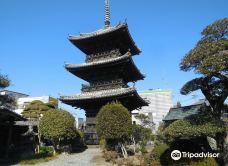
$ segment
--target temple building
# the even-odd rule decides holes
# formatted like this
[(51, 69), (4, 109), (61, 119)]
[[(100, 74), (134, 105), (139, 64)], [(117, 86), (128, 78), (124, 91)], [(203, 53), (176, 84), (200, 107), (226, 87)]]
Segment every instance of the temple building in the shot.
[[(85, 135), (89, 141), (90, 140), (95, 139), (96, 135), (95, 125), (96, 121), (95, 117), (102, 106), (111, 101), (119, 101), (130, 111), (140, 108), (149, 104), (144, 99), (140, 97), (135, 88), (128, 85), (129, 82), (135, 82), (139, 80), (143, 80), (145, 76), (141, 73), (134, 63), (132, 56), (140, 54), (141, 50), (136, 45), (129, 32), (127, 22), (121, 23), (115, 26), (110, 26), (110, 12), (109, 1), (105, 0), (105, 27), (92, 33), (82, 33), (78, 36), (69, 36), (70, 42), (83, 52), (86, 56), (84, 64), (65, 64), (65, 68), (74, 75), (88, 82), (88, 85), (82, 85), (81, 94), (77, 94), (72, 96), (60, 96), (60, 100), (64, 103), (72, 106), (78, 108), (85, 110), (86, 116), (86, 124)], [(86, 141), (88, 144), (93, 142)]]

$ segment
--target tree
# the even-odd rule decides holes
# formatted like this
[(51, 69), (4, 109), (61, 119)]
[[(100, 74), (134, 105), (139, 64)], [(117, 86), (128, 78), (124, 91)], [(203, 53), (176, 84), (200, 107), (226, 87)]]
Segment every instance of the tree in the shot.
[(40, 128), (41, 134), (44, 138), (52, 141), (55, 151), (56, 151), (60, 143), (60, 141), (73, 139), (74, 138), (77, 136), (77, 131), (75, 125), (75, 120), (73, 116), (68, 112), (60, 109), (53, 109), (48, 111), (47, 111), (41, 119), (40, 124)]
[(55, 108), (50, 104), (48, 103), (46, 104), (41, 101), (37, 100), (33, 101), (27, 106), (26, 107), (22, 113), (22, 115), (26, 118), (33, 120), (39, 120), (39, 119), (42, 115), (49, 110)]
[(148, 116), (144, 114), (139, 114), (134, 117), (140, 121), (140, 125), (144, 127), (151, 128), (151, 130), (154, 126), (154, 122), (153, 124), (152, 118), (151, 118)]
[(5, 75), (0, 74), (0, 88), (5, 88), (9, 86), (10, 84), (10, 82), (7, 76)]
[[(180, 64), (180, 69), (184, 71), (188, 71), (192, 70), (196, 73), (201, 75), (201, 77), (192, 80), (188, 82), (183, 86), (180, 93), (186, 95), (192, 92), (200, 89), (210, 104), (211, 109), (211, 113), (214, 118), (221, 119), (222, 114), (222, 110), (224, 110), (224, 103), (227, 98), (228, 94), (228, 17), (220, 20), (216, 21), (212, 24), (207, 26), (202, 32), (202, 37), (193, 49), (188, 52), (182, 60)], [(216, 139), (219, 148), (222, 153), (224, 144), (224, 135), (222, 135)]]
[(96, 126), (97, 133), (100, 138), (104, 138), (109, 146), (110, 147), (114, 147), (119, 144), (123, 153), (123, 154), (126, 158), (126, 151), (123, 145), (124, 141), (129, 139), (132, 131), (132, 125), (131, 116), (128, 110), (121, 103), (117, 102), (111, 102), (102, 107), (98, 113), (97, 117), (96, 118), (97, 121)]
[(218, 134), (222, 134), (225, 132), (225, 128), (222, 122), (222, 121), (213, 118), (209, 116), (204, 115), (202, 116), (193, 116), (185, 119), (177, 120), (169, 125), (169, 126), (165, 128), (164, 134), (171, 140), (174, 139), (183, 138), (204, 137), (211, 137), (216, 138)]
[(42, 103), (44, 102), (37, 100), (35, 100), (33, 101), (27, 106), (26, 107), (22, 113), (23, 117), (24, 117), (30, 120), (34, 120), (38, 122), (37, 128), (38, 132), (38, 139), (37, 150), (38, 154), (40, 152), (41, 136), (39, 124), (40, 119), (48, 110), (56, 108), (51, 104), (49, 103)]
[(133, 142), (136, 142), (133, 144), (137, 143), (141, 146), (140, 147), (142, 153), (146, 151), (145, 146), (146, 148), (147, 143), (152, 140), (154, 135), (152, 134), (152, 130), (149, 128), (144, 127), (140, 125), (135, 125), (137, 124), (133, 125), (132, 134), (133, 138)]
[(187, 71), (194, 70), (194, 72), (203, 75), (200, 77), (192, 80), (188, 82), (183, 86), (180, 93), (185, 95), (197, 90), (201, 90), (205, 97), (208, 101), (212, 109), (212, 113), (215, 117), (220, 118), (222, 113), (222, 110), (224, 106), (224, 102), (228, 95), (228, 18), (224, 18), (226, 19), (219, 20), (208, 26), (204, 29), (202, 33), (202, 37), (193, 49), (188, 52), (182, 60), (180, 64), (180, 70)]
[[(10, 107), (15, 105), (15, 102), (13, 97), (9, 95), (4, 94), (0, 94), (0, 106)], [(0, 72), (0, 90), (5, 88), (9, 86), (10, 85), (10, 81), (6, 75), (2, 75)]]

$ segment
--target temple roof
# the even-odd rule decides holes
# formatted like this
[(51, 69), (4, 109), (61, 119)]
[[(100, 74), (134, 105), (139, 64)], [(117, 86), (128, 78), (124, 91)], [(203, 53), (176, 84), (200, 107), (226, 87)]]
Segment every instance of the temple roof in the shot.
[(120, 88), (118, 89), (113, 89), (97, 91), (89, 92), (85, 92), (77, 95), (69, 96), (61, 96), (60, 99), (67, 100), (78, 100), (91, 99), (91, 98), (93, 99), (106, 97), (110, 97), (118, 95), (126, 94), (131, 92), (135, 92), (135, 88)]
[(106, 51), (103, 49), (111, 49), (118, 48), (120, 49), (122, 54), (126, 53), (129, 49), (132, 55), (134, 55), (139, 54), (141, 51), (136, 45), (131, 36), (129, 32), (127, 23), (125, 22), (126, 23), (121, 23), (116, 26), (112, 27), (109, 27), (95, 31), (96, 32), (86, 33), (82, 33), (81, 32), (79, 36), (76, 36), (70, 35), (69, 38), (70, 41), (83, 52), (88, 55), (93, 53), (95, 52)]
[(60, 99), (62, 102), (79, 108), (88, 110), (88, 107), (90, 107), (90, 103), (92, 109), (96, 110), (95, 107), (98, 107), (98, 109), (106, 103), (114, 100), (118, 100), (130, 110), (130, 111), (138, 108), (144, 106), (148, 105), (148, 103), (143, 99), (139, 96), (135, 88), (117, 88), (119, 89), (99, 90), (101, 91), (85, 92), (83, 93), (70, 96), (61, 96)]
[(27, 120), (20, 115), (15, 112), (11, 111), (10, 108), (4, 107), (5, 106), (0, 106), (0, 122), (10, 121), (21, 120)]
[(201, 113), (200, 111), (203, 105), (204, 104), (195, 104), (197, 105), (192, 105), (186, 106), (175, 108), (171, 108), (168, 113), (164, 118), (163, 121), (172, 121), (186, 118), (190, 116), (197, 115)]
[(102, 75), (100, 71), (101, 67), (102, 68), (102, 72), (110, 70), (114, 71), (117, 75), (119, 70), (119, 74), (121, 74), (122, 78), (124, 78), (126, 82), (141, 80), (145, 78), (145, 77), (139, 70), (136, 66), (133, 61), (130, 53), (129, 52), (124, 55), (119, 57), (118, 57), (100, 60), (98, 61), (80, 64), (66, 64), (65, 67), (68, 71), (84, 80), (89, 82), (91, 78), (94, 75), (99, 76), (97, 75)]

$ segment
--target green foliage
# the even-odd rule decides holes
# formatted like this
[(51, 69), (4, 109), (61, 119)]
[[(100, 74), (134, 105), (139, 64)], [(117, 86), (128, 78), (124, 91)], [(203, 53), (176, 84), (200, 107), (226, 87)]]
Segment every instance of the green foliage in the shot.
[(33, 165), (46, 162), (56, 159), (58, 155), (52, 155), (44, 153), (40, 153), (38, 154), (33, 155), (35, 156), (28, 157), (19, 161), (19, 164), (22, 165)]
[(205, 158), (201, 160), (195, 160), (191, 161), (189, 165), (192, 166), (218, 166), (218, 165), (215, 159), (213, 158)]
[(150, 128), (146, 128), (140, 125), (133, 125), (132, 131), (132, 135), (135, 140), (136, 143), (139, 143), (140, 147), (140, 151), (143, 153), (146, 153), (147, 152), (146, 148), (147, 142), (152, 140), (154, 136), (152, 133), (152, 130)]
[(50, 97), (49, 99), (49, 103), (48, 104), (55, 108), (58, 107), (58, 100), (56, 98)]
[(166, 144), (159, 144), (155, 146), (152, 152), (153, 156), (154, 159), (158, 161), (159, 161), (162, 155), (165, 151), (169, 149), (169, 146)]
[(44, 137), (45, 138), (53, 141), (53, 142), (66, 139), (71, 139), (76, 137), (77, 136), (77, 132), (75, 126), (75, 120), (73, 116), (68, 112), (63, 110), (58, 109), (56, 110), (50, 110), (45, 113), (40, 122), (40, 129), (41, 133)]
[(8, 87), (10, 85), (10, 81), (6, 75), (2, 75), (0, 72), (0, 89)]
[(202, 74), (203, 75), (199, 78), (194, 79), (188, 82), (183, 86), (180, 93), (185, 95), (197, 90), (201, 90), (204, 95), (209, 102), (212, 108), (212, 114), (218, 118), (222, 117), (221, 116), (221, 110), (223, 109), (224, 103), (228, 95), (228, 17), (223, 19), (219, 20), (208, 26), (204, 29), (202, 33), (202, 37), (194, 48), (188, 52), (182, 60), (180, 64), (180, 69), (184, 71), (188, 71), (192, 70), (196, 73)]
[(99, 143), (100, 147), (104, 149), (106, 146), (106, 140), (102, 138), (99, 140)]
[(38, 119), (42, 116), (40, 115), (44, 115), (48, 110), (52, 109), (52, 107), (50, 105), (46, 104), (41, 101), (37, 100), (36, 100), (34, 101), (33, 101), (26, 107), (22, 113), (23, 117), (31, 119)]
[(53, 155), (54, 152), (53, 147), (47, 146), (41, 146), (40, 149), (40, 153), (43, 154), (49, 155)]
[(150, 117), (144, 114), (139, 114), (134, 117), (141, 122), (140, 125), (142, 125), (144, 127), (148, 127), (152, 128), (154, 126), (154, 122), (153, 124), (152, 119), (150, 119)]
[(145, 140), (147, 141), (151, 140), (152, 136), (152, 132), (151, 129), (143, 127), (144, 126), (138, 125), (133, 125), (132, 132), (132, 134), (134, 138), (136, 143), (140, 143), (138, 142)]
[(194, 137), (207, 136), (214, 137), (215, 139), (216, 134), (223, 133), (224, 133), (225, 129), (224, 124), (222, 121), (209, 117), (205, 117), (197, 116), (199, 117), (194, 117), (186, 119), (178, 120), (169, 125), (165, 130), (164, 133), (168, 138), (173, 139), (183, 137)]
[(97, 119), (96, 129), (99, 136), (100, 137), (107, 139), (113, 139), (122, 140), (129, 137), (131, 133), (132, 127), (131, 116), (128, 110), (121, 104), (117, 102), (111, 102), (113, 103), (109, 103), (102, 107), (98, 114), (96, 119)]
[(219, 20), (210, 25), (207, 26), (203, 31), (201, 40), (197, 43), (196, 47), (191, 50), (187, 54), (182, 60), (181, 64), (180, 65), (181, 70), (188, 71), (193, 69), (196, 73), (200, 73), (206, 75), (210, 75), (216, 73), (224, 74), (228, 74), (228, 22), (228, 18), (224, 18), (224, 19)]
[(155, 139), (154, 140), (155, 146), (159, 144), (162, 144), (167, 142), (167, 139), (164, 133), (165, 127), (166, 127), (165, 123), (160, 123), (155, 135)]
[[(12, 96), (5, 94), (1, 95), (3, 94), (0, 94), (0, 106), (5, 106), (10, 108), (11, 107), (16, 105), (15, 101), (13, 97), (14, 96)], [(0, 72), (0, 89), (3, 89), (9, 86), (10, 85), (10, 81), (6, 75), (2, 75)]]

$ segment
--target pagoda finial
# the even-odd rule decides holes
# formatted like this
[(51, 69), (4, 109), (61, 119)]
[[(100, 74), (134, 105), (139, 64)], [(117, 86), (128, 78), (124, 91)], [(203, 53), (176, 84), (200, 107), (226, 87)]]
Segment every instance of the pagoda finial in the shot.
[(110, 5), (109, 0), (105, 0), (105, 28), (111, 27), (110, 26)]

